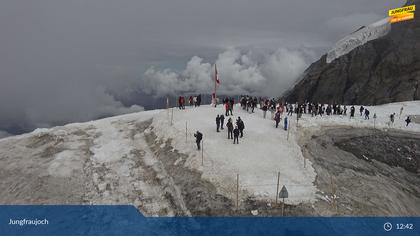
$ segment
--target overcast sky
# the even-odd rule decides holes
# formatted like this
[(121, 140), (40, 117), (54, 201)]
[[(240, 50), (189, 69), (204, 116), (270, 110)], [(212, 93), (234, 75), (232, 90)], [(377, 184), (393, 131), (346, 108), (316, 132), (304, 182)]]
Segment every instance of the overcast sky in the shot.
[[(200, 87), (194, 87), (194, 81), (206, 81), (214, 61), (218, 63), (222, 81), (227, 91), (263, 93), (266, 86), (268, 95), (285, 90), (307, 66), (328, 50), (340, 38), (362, 26), (386, 17), (389, 8), (402, 6), (404, 0), (287, 0), (135, 0), (1, 0), (0, 5), (0, 130), (12, 132), (76, 121), (83, 121), (105, 116), (140, 110), (142, 107), (125, 107), (117, 98), (129, 97), (134, 93), (150, 93), (155, 96), (168, 95), (174, 82), (193, 91), (202, 92), (207, 83), (201, 83)], [(143, 105), (139, 96), (138, 105)], [(240, 80), (246, 77), (242, 86)]]

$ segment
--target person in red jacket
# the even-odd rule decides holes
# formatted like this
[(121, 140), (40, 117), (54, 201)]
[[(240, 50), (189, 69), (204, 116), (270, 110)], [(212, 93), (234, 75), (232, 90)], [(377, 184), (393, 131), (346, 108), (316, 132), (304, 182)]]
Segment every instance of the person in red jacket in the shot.
[(181, 101), (179, 101), (180, 109), (185, 109), (185, 98), (182, 96), (181, 95), (179, 100)]
[(178, 108), (181, 109), (182, 109), (182, 98), (183, 97), (179, 96), (178, 101)]
[(191, 95), (189, 98), (189, 105), (192, 106), (193, 106), (193, 98)]

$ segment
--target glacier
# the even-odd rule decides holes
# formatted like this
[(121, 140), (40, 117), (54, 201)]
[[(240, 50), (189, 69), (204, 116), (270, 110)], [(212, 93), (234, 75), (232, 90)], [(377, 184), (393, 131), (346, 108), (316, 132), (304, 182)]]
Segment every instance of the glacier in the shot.
[(390, 32), (391, 28), (391, 24), (388, 17), (385, 18), (367, 26), (363, 27), (356, 31), (348, 35), (337, 42), (334, 46), (327, 54), (326, 62), (329, 63), (338, 58), (348, 53), (359, 46), (363, 45), (369, 41), (382, 37), (386, 35)]

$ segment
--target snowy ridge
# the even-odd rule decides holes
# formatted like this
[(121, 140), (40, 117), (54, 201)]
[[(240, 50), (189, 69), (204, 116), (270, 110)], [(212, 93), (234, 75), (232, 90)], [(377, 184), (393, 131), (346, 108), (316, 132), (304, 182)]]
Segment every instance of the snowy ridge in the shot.
[[(316, 182), (317, 175), (311, 161), (303, 156), (304, 147), (298, 145), (300, 136), (331, 126), (338, 127), (376, 128), (385, 131), (390, 129), (403, 131), (420, 132), (420, 101), (412, 101), (374, 106), (367, 106), (372, 116), (377, 113), (377, 119), (366, 120), (356, 112), (356, 116), (353, 120), (346, 116), (312, 117), (306, 113), (299, 121), (299, 131), (296, 125), (296, 116), (289, 117), (290, 133), (280, 127), (276, 129), (269, 111), (265, 120), (261, 110), (257, 108), (252, 115), (235, 104), (233, 120), (240, 116), (245, 123), (244, 137), (240, 139), (239, 144), (234, 144), (227, 137), (226, 129), (219, 133), (216, 132), (215, 115), (224, 113), (223, 106), (213, 107), (207, 105), (196, 108), (188, 107), (184, 110), (160, 110), (146, 111), (83, 123), (75, 123), (49, 129), (38, 129), (32, 133), (0, 139), (0, 188), (4, 189), (0, 194), (0, 201), (5, 204), (29, 203), (44, 204), (133, 204), (146, 215), (157, 216), (193, 215), (194, 201), (201, 196), (207, 200), (206, 190), (211, 189), (224, 196), (232, 202), (236, 202), (236, 178), (239, 173), (239, 206), (244, 206), (248, 196), (271, 204), (275, 201), (278, 171), (280, 174), (280, 186), (285, 185), (290, 193), (286, 204), (313, 204), (322, 199), (328, 202), (331, 198), (320, 192)], [(204, 134), (204, 159), (201, 151), (196, 150), (193, 134), (197, 129)], [(404, 121), (407, 115), (412, 116), (414, 122), (407, 128)], [(394, 124), (389, 124), (389, 114), (396, 112), (396, 120)], [(404, 111), (399, 115), (402, 106)]]
[(391, 24), (388, 17), (369, 25), (358, 30), (338, 41), (333, 48), (329, 51), (327, 55), (326, 62), (329, 63), (335, 59), (340, 57), (348, 53), (359, 46), (363, 45), (369, 41), (385, 36), (391, 29)]

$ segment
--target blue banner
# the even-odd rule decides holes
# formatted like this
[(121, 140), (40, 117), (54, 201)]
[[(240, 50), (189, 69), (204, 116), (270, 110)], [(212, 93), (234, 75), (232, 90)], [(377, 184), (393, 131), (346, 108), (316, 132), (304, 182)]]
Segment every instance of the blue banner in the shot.
[(93, 205), (44, 205), (40, 206), (14, 205), (2, 205), (0, 209), (0, 235), (29, 235), (33, 236), (42, 235), (55, 235), (59, 236), (72, 235), (295, 235), (302, 236), (306, 235), (315, 236), (337, 235), (342, 236), (352, 235), (356, 236), (367, 235), (420, 235), (420, 217), (144, 217), (134, 206), (120, 205), (103, 206)]

